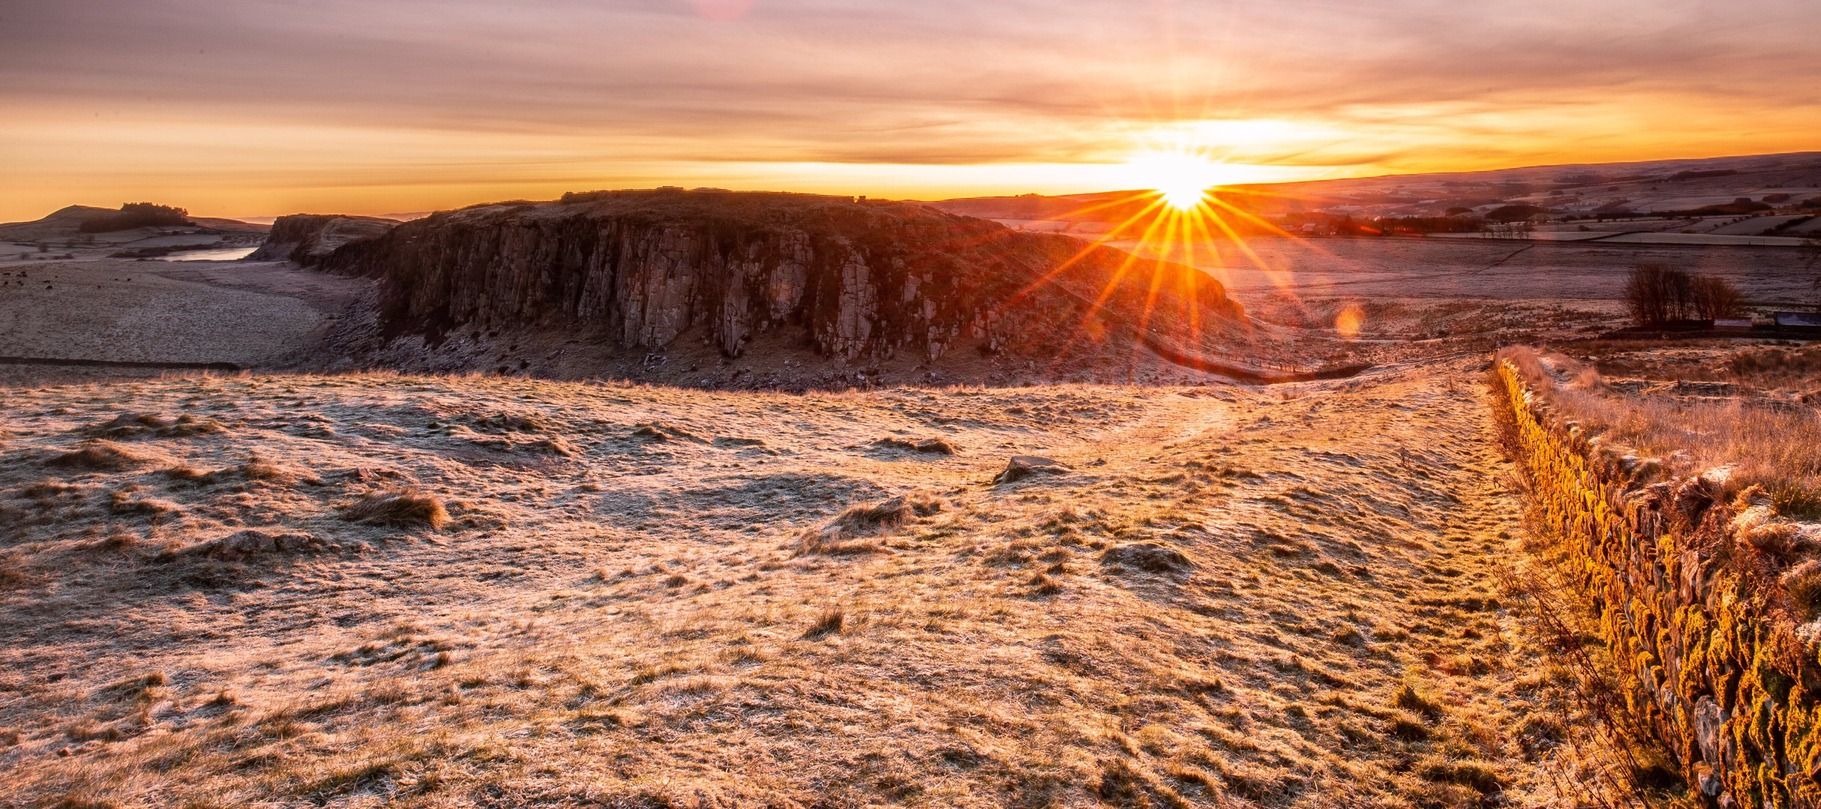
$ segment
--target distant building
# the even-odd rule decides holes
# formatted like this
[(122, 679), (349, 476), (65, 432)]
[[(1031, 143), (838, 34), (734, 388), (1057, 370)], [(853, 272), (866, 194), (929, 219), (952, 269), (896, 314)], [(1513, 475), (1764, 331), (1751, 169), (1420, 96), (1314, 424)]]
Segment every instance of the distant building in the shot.
[(1720, 318), (1713, 321), (1712, 326), (1716, 331), (1737, 332), (1750, 332), (1755, 325), (1750, 318)]
[(1773, 330), (1779, 335), (1814, 337), (1821, 337), (1821, 313), (1803, 312), (1772, 312)]

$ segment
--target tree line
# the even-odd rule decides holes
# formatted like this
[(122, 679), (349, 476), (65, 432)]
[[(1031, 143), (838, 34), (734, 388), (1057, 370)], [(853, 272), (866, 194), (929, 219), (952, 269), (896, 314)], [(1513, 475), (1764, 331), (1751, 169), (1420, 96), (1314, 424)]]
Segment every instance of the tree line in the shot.
[(1642, 327), (1656, 327), (1679, 321), (1709, 321), (1736, 316), (1743, 311), (1744, 297), (1737, 287), (1723, 278), (1701, 274), (1692, 274), (1659, 264), (1646, 264), (1634, 268), (1628, 276), (1625, 292), (1627, 307), (1634, 322)]
[(187, 209), (142, 202), (122, 204), (120, 211), (88, 218), (80, 224), (79, 231), (86, 233), (103, 233), (145, 227), (182, 226), (190, 224)]

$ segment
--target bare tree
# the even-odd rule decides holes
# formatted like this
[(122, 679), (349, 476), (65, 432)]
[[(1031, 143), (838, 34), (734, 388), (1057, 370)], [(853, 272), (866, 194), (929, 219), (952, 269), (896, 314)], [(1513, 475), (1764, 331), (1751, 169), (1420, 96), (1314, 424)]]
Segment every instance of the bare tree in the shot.
[[(1803, 239), (1801, 250), (1804, 257), (1804, 271), (1812, 271), (1817, 263), (1821, 263), (1821, 236), (1810, 236)], [(1817, 308), (1821, 308), (1821, 275), (1816, 275), (1811, 282), (1811, 287), (1818, 293), (1816, 302)]]
[(1733, 317), (1741, 313), (1743, 306), (1743, 296), (1739, 289), (1724, 278), (1707, 275), (1696, 275), (1691, 279), (1692, 311), (1697, 319), (1710, 320)]
[(1693, 284), (1688, 273), (1662, 265), (1648, 264), (1635, 267), (1628, 277), (1626, 287), (1626, 302), (1634, 322), (1641, 326), (1660, 326), (1672, 320), (1685, 319), (1693, 308), (1694, 297)]

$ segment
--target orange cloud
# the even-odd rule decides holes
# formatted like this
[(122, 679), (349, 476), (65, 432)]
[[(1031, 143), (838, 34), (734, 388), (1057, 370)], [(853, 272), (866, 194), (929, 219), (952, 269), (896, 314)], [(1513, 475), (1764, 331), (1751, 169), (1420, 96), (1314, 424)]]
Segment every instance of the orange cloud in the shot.
[(0, 9), (0, 155), (5, 155), (0, 220), (35, 216), (66, 203), (161, 199), (211, 213), (252, 215), (310, 208), (384, 213), (590, 188), (676, 183), (907, 196), (1106, 190), (1126, 160), (1161, 141), (1183, 141), (1224, 159), (1237, 180), (1274, 180), (1815, 149), (1821, 122), (1821, 86), (1800, 79), (1821, 73), (1821, 23), (1802, 0), (1758, 0), (1748, 13), (1695, 0), (1536, 1), (1492, 13), (1444, 0), (1229, 0), (1190, 4), (1115, 0), (927, 0), (911, 5), (807, 0), (439, 1), (63, 0)]

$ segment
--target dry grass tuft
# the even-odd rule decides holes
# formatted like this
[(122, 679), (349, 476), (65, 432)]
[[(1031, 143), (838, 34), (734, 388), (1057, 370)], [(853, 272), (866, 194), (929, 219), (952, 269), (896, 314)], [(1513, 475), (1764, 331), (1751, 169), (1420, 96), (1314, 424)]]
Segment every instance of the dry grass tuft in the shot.
[(241, 465), (240, 472), (247, 480), (280, 483), (290, 482), (294, 475), (288, 470), (278, 465), (255, 458)]
[(26, 571), (25, 566), (15, 558), (9, 557), (0, 557), (0, 588), (22, 588), (34, 582), (34, 577)]
[(397, 490), (366, 495), (343, 510), (343, 518), (352, 522), (398, 528), (426, 528), (437, 530), (448, 524), (451, 518), (442, 501), (433, 495), (417, 490)]
[(804, 639), (814, 640), (839, 633), (843, 630), (845, 622), (845, 611), (840, 605), (824, 607), (817, 619), (803, 635)]
[(1791, 608), (1796, 614), (1798, 620), (1807, 621), (1821, 614), (1821, 561), (1811, 559), (1802, 562), (1784, 573), (1779, 580), (1789, 600)]
[(85, 442), (76, 449), (56, 456), (48, 462), (53, 466), (94, 471), (121, 471), (131, 469), (146, 463), (151, 459), (110, 441), (95, 440)]
[(1395, 738), (1406, 741), (1422, 741), (1430, 738), (1431, 732), (1428, 727), (1419, 716), (1405, 711), (1395, 712), (1389, 719), (1386, 728), (1387, 734)]
[(200, 483), (210, 481), (210, 473), (188, 464), (178, 464), (161, 470), (162, 474), (174, 480), (190, 483)]
[(1189, 573), (1195, 569), (1194, 563), (1178, 550), (1153, 543), (1132, 543), (1113, 547), (1103, 552), (1101, 558), (1103, 563), (1154, 573)]
[(1039, 572), (1028, 582), (1033, 588), (1032, 593), (1041, 596), (1053, 596), (1062, 592), (1063, 588), (1062, 584), (1045, 573)]
[(322, 482), (316, 475), (294, 467), (276, 462), (254, 455), (234, 469), (247, 481), (267, 483), (279, 486), (287, 486), (299, 483), (318, 485)]
[(1443, 707), (1421, 693), (1411, 683), (1405, 683), (1395, 694), (1392, 702), (1395, 707), (1414, 712), (1431, 721), (1439, 720), (1445, 712)]
[(535, 433), (546, 432), (552, 429), (552, 425), (543, 418), (535, 414), (502, 412), (493, 415), (477, 419), (473, 423), (478, 427), (505, 431)]
[[(1811, 550), (1797, 524), (1779, 521), (1767, 521), (1743, 531), (1739, 538), (1757, 555), (1768, 561), (1773, 569), (1785, 567), (1798, 558)], [(1742, 495), (1739, 500), (1748, 499)], [(1754, 488), (1753, 492), (1762, 491)]]
[(894, 497), (880, 502), (852, 506), (845, 510), (834, 520), (834, 524), (850, 531), (865, 531), (900, 525), (911, 517), (928, 517), (940, 512), (944, 506), (941, 500), (921, 494), (913, 494)]
[(96, 548), (109, 551), (123, 551), (132, 549), (140, 544), (140, 537), (128, 531), (116, 529), (110, 531), (105, 537), (94, 544)]
[(1496, 769), (1482, 761), (1466, 759), (1453, 759), (1437, 756), (1420, 761), (1415, 769), (1418, 775), (1432, 782), (1457, 784), (1469, 787), (1483, 795), (1492, 795), (1502, 789), (1504, 779)]
[(950, 442), (941, 438), (932, 438), (913, 441), (894, 437), (888, 437), (874, 442), (876, 446), (884, 448), (923, 453), (929, 454), (952, 455), (956, 454), (956, 449)]
[(634, 437), (657, 443), (672, 441), (684, 441), (694, 443), (708, 443), (691, 432), (677, 426), (661, 422), (640, 423), (631, 435)]
[(91, 428), (91, 432), (109, 437), (128, 437), (168, 427), (170, 422), (156, 414), (146, 413), (131, 414), (123, 413), (109, 421)]
[(109, 496), (108, 510), (111, 514), (122, 515), (141, 515), (157, 517), (183, 512), (182, 507), (172, 501), (154, 498), (138, 497), (131, 489), (112, 492)]
[(858, 556), (876, 553), (883, 550), (878, 543), (867, 539), (846, 539), (839, 530), (809, 528), (800, 533), (793, 554), (797, 556), (819, 555), (824, 556)]
[(211, 418), (200, 418), (186, 413), (171, 420), (153, 413), (129, 413), (119, 415), (109, 421), (89, 428), (91, 434), (112, 438), (130, 439), (148, 436), (171, 438), (180, 438), (210, 435), (225, 432), (226, 426)]
[(845, 556), (870, 554), (882, 550), (878, 544), (865, 538), (901, 525), (913, 518), (934, 516), (944, 508), (943, 500), (919, 493), (914, 493), (872, 503), (850, 506), (824, 527), (804, 530), (799, 536), (795, 555)]

